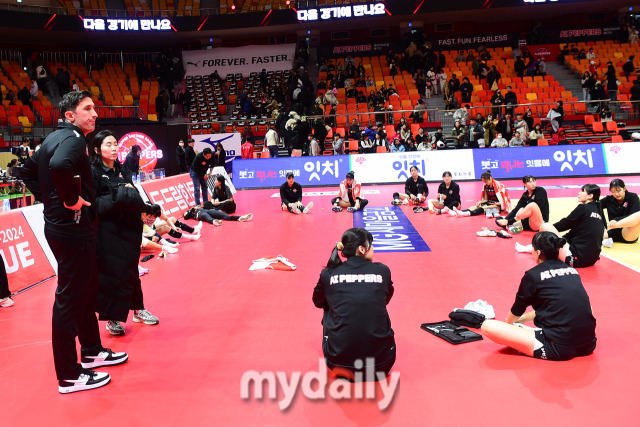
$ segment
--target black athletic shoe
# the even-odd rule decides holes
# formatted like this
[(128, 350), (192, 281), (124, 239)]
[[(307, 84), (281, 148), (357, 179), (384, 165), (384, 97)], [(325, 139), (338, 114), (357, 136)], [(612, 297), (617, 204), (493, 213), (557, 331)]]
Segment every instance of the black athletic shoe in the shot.
[(81, 357), (81, 366), (86, 369), (119, 365), (128, 361), (128, 354), (123, 352), (117, 354), (110, 349), (104, 348), (100, 352), (93, 354), (88, 354), (83, 351)]
[(111, 380), (110, 375), (107, 373), (87, 370), (80, 374), (80, 376), (76, 379), (59, 381), (59, 393), (65, 394), (98, 388), (107, 385)]

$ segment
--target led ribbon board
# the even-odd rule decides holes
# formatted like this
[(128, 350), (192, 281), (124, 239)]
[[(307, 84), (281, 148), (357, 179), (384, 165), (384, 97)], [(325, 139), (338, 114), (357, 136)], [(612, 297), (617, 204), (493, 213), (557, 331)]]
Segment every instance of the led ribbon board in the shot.
[(374, 3), (372, 4), (361, 4), (340, 6), (322, 7), (307, 9), (301, 9), (297, 10), (297, 17), (299, 21), (321, 21), (333, 19), (358, 18), (382, 15), (386, 13), (384, 3)]
[(160, 18), (156, 19), (150, 18), (90, 18), (82, 17), (84, 28), (90, 31), (103, 31), (107, 32), (116, 31), (141, 31), (145, 32), (162, 31), (172, 31), (171, 21), (166, 18)]

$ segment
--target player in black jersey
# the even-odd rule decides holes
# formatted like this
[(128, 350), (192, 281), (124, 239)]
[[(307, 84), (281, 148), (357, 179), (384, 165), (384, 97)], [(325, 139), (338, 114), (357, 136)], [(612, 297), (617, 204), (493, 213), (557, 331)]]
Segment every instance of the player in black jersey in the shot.
[[(559, 253), (566, 243), (565, 239), (550, 232), (537, 232), (532, 241), (532, 254), (537, 266), (527, 271), (522, 279), (513, 305), (505, 322), (494, 320), (485, 320), (481, 328), (485, 336), (493, 341), (513, 348), (529, 356), (543, 359), (560, 361), (591, 354), (597, 345), (595, 333), (596, 321), (592, 313), (590, 301), (576, 268), (569, 267), (558, 259)], [(537, 328), (534, 329), (521, 324), (532, 320)], [(532, 311), (525, 313), (527, 306), (533, 307)]]
[(439, 214), (446, 212), (455, 208), (458, 209), (461, 207), (460, 202), (460, 188), (458, 184), (453, 181), (451, 172), (445, 171), (442, 176), (443, 178), (443, 182), (439, 184), (437, 198), (428, 201), (429, 212)]
[(419, 175), (419, 169), (415, 166), (411, 166), (410, 171), (411, 177), (408, 178), (405, 183), (405, 193), (394, 193), (393, 198), (392, 205), (398, 205), (402, 204), (402, 201), (406, 200), (416, 205), (420, 205), (425, 202), (429, 192), (427, 184), (424, 178)]
[(508, 228), (510, 232), (516, 234), (523, 230), (532, 231), (538, 231), (543, 222), (549, 222), (549, 204), (547, 194), (545, 189), (538, 186), (535, 177), (527, 174), (522, 180), (527, 190), (523, 194), (514, 209), (505, 217), (500, 217), (496, 219), (496, 224), (502, 227)]
[[(554, 224), (545, 223), (540, 227), (540, 231), (550, 231), (558, 235), (563, 231), (571, 230), (564, 236), (568, 242), (559, 252), (560, 260), (564, 260), (570, 266), (578, 268), (593, 266), (597, 261), (601, 251), (602, 239), (605, 230), (602, 210), (599, 203), (600, 189), (596, 184), (584, 184), (578, 195), (579, 205), (566, 217)], [(519, 245), (515, 244), (517, 251)]]
[[(640, 234), (640, 228), (637, 223), (632, 220), (626, 222), (627, 225), (620, 227), (618, 224), (621, 220), (640, 211), (640, 201), (637, 194), (627, 191), (625, 184), (622, 179), (613, 179), (610, 184), (609, 190), (611, 194), (605, 197), (601, 200), (601, 204), (603, 211), (606, 209), (609, 222), (609, 229), (604, 235), (603, 245), (610, 247), (613, 246), (613, 242), (630, 243), (636, 243)], [(610, 223), (614, 224), (613, 228)]]
[(302, 203), (302, 188), (299, 183), (295, 182), (295, 178), (293, 172), (288, 172), (286, 176), (287, 181), (281, 185), (280, 190), (281, 204), (283, 209), (295, 214), (308, 213), (313, 206), (313, 202), (311, 202), (305, 207)]
[[(386, 307), (393, 295), (394, 291), (389, 268), (385, 264), (372, 262), (374, 253), (372, 234), (363, 228), (353, 228), (346, 231), (334, 248), (327, 266), (322, 272), (313, 293), (313, 301), (315, 306), (324, 310), (323, 321), (323, 353), (328, 367), (338, 376), (354, 379), (355, 373), (367, 371), (367, 367), (375, 366), (375, 372), (383, 372), (386, 377), (395, 361), (396, 353), (394, 334)], [(347, 259), (344, 263), (341, 259), (338, 251)]]

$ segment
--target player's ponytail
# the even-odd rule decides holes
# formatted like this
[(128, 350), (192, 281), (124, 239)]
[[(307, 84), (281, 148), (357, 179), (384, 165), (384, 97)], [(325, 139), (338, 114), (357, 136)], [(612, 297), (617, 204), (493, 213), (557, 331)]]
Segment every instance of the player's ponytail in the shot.
[(565, 238), (557, 236), (557, 235), (551, 232), (546, 231), (544, 232), (539, 232), (535, 234), (532, 240), (532, 245), (534, 249), (540, 251), (541, 256), (546, 260), (557, 259), (559, 254), (559, 250), (566, 245), (567, 241)]
[(341, 241), (336, 243), (333, 249), (329, 260), (326, 267), (332, 269), (342, 264), (342, 260), (339, 255), (341, 251), (343, 256), (348, 259), (352, 256), (355, 256), (359, 247), (364, 246), (369, 249), (373, 242), (373, 237), (370, 232), (363, 228), (352, 228), (345, 231), (342, 236)]

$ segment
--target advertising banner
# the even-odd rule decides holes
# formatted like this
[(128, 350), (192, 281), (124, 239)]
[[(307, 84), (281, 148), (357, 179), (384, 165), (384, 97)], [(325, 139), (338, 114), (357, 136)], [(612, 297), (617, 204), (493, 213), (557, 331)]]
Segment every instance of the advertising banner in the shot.
[(148, 135), (142, 132), (129, 132), (122, 137), (118, 142), (118, 160), (123, 164), (132, 147), (136, 145), (141, 148), (139, 166), (146, 173), (151, 173), (156, 167), (159, 159), (163, 159), (164, 155), (163, 150), (157, 148), (153, 139)]
[(167, 216), (173, 216), (185, 211), (191, 207), (195, 206), (193, 182), (188, 174), (182, 174), (163, 179), (147, 181), (142, 183), (141, 185), (151, 203), (160, 205)]
[(626, 142), (624, 143), (612, 143), (603, 145), (605, 158), (607, 163), (607, 172), (612, 175), (619, 174), (636, 174), (640, 173), (640, 142)]
[(194, 149), (198, 153), (203, 151), (207, 147), (215, 152), (217, 144), (222, 144), (223, 147), (226, 153), (226, 170), (230, 172), (233, 159), (241, 159), (241, 137), (240, 133), (218, 133), (220, 134), (198, 135), (192, 135), (192, 138), (195, 140)]
[(497, 148), (473, 149), (473, 160), (475, 167), (475, 178), (479, 179), (483, 171), (490, 170), (493, 176), (497, 178), (508, 178), (519, 179), (526, 175), (532, 175), (536, 177), (602, 175), (607, 173), (602, 144), (588, 144), (586, 145), (572, 145), (529, 147)]
[(270, 159), (239, 159), (234, 162), (234, 181), (237, 188), (259, 188), (278, 187), (286, 181), (286, 175), (289, 171), (293, 172), (296, 179), (302, 186), (309, 185), (335, 185), (340, 183), (350, 169), (348, 155), (340, 156), (294, 157), (286, 157)]
[(203, 50), (183, 51), (182, 54), (185, 71), (187, 76), (204, 75), (211, 75), (216, 69), (222, 78), (226, 78), (227, 74), (235, 74), (240, 73), (246, 77), (253, 72), (259, 72), (263, 69), (270, 71), (291, 70), (295, 54), (295, 44), (283, 44), (279, 45), (252, 45), (229, 48), (219, 48), (211, 50)]
[(439, 50), (450, 50), (469, 49), (476, 48), (481, 45), (488, 47), (495, 46), (517, 46), (519, 38), (519, 33), (500, 33), (502, 34), (480, 35), (446, 37), (432, 38), (431, 40), (433, 48)]
[(544, 59), (545, 62), (550, 62), (554, 61), (558, 58), (560, 51), (558, 44), (547, 44), (543, 45), (530, 45), (522, 48), (524, 49), (528, 49), (532, 56), (536, 59)]
[(361, 212), (354, 213), (354, 227), (366, 228), (373, 235), (374, 239), (373, 244), (376, 252), (430, 252), (431, 250), (400, 207), (396, 206), (387, 206), (383, 207), (367, 207)]
[(474, 167), (472, 150), (444, 150), (442, 151), (428, 151), (397, 153), (367, 154), (356, 154), (352, 156), (351, 166), (357, 180), (363, 184), (404, 182), (410, 175), (410, 167), (417, 166), (420, 175), (428, 181), (441, 181), (443, 171), (450, 171), (454, 180), (468, 180), (474, 178)]
[(37, 238), (20, 210), (13, 210), (0, 213), (0, 253), (4, 261), (9, 283), (10, 290), (14, 292), (23, 289), (47, 279), (53, 277), (55, 273)]

